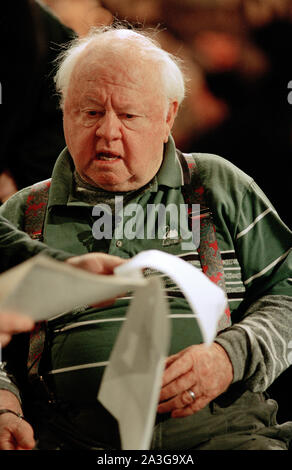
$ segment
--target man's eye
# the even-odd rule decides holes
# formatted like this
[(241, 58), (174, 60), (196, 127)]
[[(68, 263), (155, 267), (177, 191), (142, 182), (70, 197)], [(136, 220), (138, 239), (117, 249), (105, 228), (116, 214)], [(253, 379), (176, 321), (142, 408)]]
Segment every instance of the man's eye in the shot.
[(85, 115), (89, 117), (101, 117), (105, 114), (104, 113), (103, 111), (95, 110), (85, 110)]
[(135, 116), (134, 114), (126, 113), (121, 113), (120, 116), (123, 120), (124, 119), (130, 120), (134, 118)]

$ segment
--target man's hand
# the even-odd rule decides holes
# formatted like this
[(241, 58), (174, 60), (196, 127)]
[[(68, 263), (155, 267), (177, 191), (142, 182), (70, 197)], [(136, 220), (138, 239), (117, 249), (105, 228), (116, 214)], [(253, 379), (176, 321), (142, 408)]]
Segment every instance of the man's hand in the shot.
[[(159, 406), (157, 412), (162, 413), (171, 412), (171, 417), (183, 417), (193, 414), (206, 406), (210, 401), (214, 399), (226, 390), (232, 382), (233, 376), (233, 370), (232, 365), (228, 356), (224, 349), (217, 343), (213, 343), (210, 347), (203, 344), (191, 346), (172, 356), (167, 359), (165, 372), (164, 372)], [(190, 390), (195, 394), (195, 400), (191, 395)]]
[[(105, 275), (112, 274), (115, 267), (127, 261), (119, 257), (100, 253), (90, 253), (83, 255), (69, 258), (66, 262), (72, 266), (83, 269), (95, 274), (101, 274)], [(0, 348), (6, 346), (9, 342), (13, 334), (30, 331), (34, 325), (34, 321), (29, 316), (11, 312), (0, 312)], [(114, 301), (114, 299), (97, 305), (99, 307), (103, 307), (111, 305)]]
[(91, 273), (104, 275), (113, 274), (113, 269), (127, 261), (119, 257), (102, 253), (90, 253), (82, 255), (73, 257), (66, 260), (66, 262), (72, 266), (89, 271)]
[(19, 418), (11, 413), (6, 413), (0, 416), (0, 450), (32, 450), (35, 446), (35, 441), (33, 435), (33, 430), (29, 423), (23, 419)]
[[(29, 423), (11, 413), (5, 413), (0, 415), (0, 450), (26, 450), (33, 449), (36, 443), (35, 443), (33, 430)], [(20, 405), (16, 397), (12, 393), (5, 390), (0, 390), (0, 409), (9, 409), (21, 414), (22, 412)]]
[(0, 347), (3, 347), (7, 345), (11, 339), (11, 335), (18, 333), (29, 331), (34, 327), (34, 321), (30, 317), (25, 315), (9, 312), (0, 312)]
[[(120, 265), (127, 261), (119, 257), (102, 253), (89, 253), (82, 255), (73, 257), (66, 260), (66, 262), (72, 266), (82, 269), (86, 270), (94, 274), (107, 275), (113, 274), (115, 268)], [(111, 299), (106, 301), (92, 306), (93, 307), (100, 308), (109, 307), (114, 303), (115, 299)]]

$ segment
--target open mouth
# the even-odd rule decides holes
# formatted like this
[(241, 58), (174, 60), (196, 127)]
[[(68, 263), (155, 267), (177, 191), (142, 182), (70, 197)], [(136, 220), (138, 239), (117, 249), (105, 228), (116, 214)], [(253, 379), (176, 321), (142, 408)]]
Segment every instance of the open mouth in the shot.
[(104, 151), (96, 153), (96, 156), (97, 160), (104, 161), (112, 161), (117, 160), (121, 158), (121, 156), (110, 152)]

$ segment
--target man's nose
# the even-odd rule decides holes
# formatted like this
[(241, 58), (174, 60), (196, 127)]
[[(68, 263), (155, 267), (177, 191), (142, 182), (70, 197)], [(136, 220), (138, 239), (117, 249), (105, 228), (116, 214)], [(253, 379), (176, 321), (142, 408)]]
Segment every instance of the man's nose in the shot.
[(112, 111), (106, 111), (99, 121), (96, 131), (96, 136), (100, 138), (104, 138), (109, 141), (119, 139), (121, 136), (121, 123), (117, 115)]

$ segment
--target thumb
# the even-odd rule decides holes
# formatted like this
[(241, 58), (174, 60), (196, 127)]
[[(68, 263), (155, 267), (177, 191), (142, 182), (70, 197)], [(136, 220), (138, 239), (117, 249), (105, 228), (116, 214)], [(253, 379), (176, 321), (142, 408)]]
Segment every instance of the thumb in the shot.
[(36, 444), (34, 437), (34, 433), (32, 428), (30, 424), (26, 421), (22, 419), (19, 425), (18, 425), (14, 431), (14, 436), (18, 450), (28, 450), (34, 448)]

